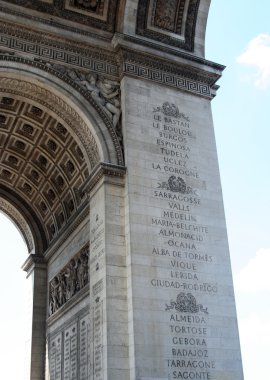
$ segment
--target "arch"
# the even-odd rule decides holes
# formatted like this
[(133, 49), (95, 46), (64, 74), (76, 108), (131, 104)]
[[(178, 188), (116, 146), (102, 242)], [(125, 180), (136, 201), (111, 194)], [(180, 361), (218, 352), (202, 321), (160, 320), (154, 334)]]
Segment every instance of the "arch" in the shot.
[(29, 253), (33, 252), (35, 245), (34, 238), (31, 230), (29, 226), (29, 223), (22, 214), (21, 212), (8, 201), (0, 196), (0, 211), (2, 211), (14, 224), (17, 228), (26, 244)]
[(84, 186), (94, 168), (101, 162), (123, 165), (122, 149), (114, 124), (107, 113), (87, 89), (82, 88), (65, 73), (43, 63), (31, 62), (17, 58), (4, 56), (0, 62), (0, 147), (3, 152), (0, 158), (0, 198), (3, 210), (12, 210), (11, 215), (17, 215), (20, 222), (16, 223), (27, 243), (29, 252), (33, 250), (42, 255), (51, 242), (55, 240), (64, 227), (71, 223), (87, 203)]
[(40, 62), (4, 55), (0, 56), (0, 77), (1, 91), (7, 90), (25, 97), (26, 96), (39, 102), (57, 114), (70, 123), (76, 134), (78, 134), (87, 151), (89, 143), (92, 148), (94, 148), (93, 144), (97, 145), (96, 150), (98, 150), (99, 160), (113, 164), (124, 165), (121, 144), (114, 126), (108, 115), (92, 96), (90, 92), (82, 88), (66, 74), (64, 70), (58, 71), (51, 65)]

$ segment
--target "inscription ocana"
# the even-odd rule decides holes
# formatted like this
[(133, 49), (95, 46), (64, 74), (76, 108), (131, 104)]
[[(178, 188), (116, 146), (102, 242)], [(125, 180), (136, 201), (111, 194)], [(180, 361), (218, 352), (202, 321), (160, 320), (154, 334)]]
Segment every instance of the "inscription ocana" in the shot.
[(215, 367), (215, 362), (209, 353), (208, 347), (209, 325), (209, 316), (211, 312), (205, 304), (200, 301), (201, 297), (205, 300), (209, 296), (215, 296), (218, 292), (217, 283), (209, 281), (202, 269), (202, 265), (211, 264), (215, 258), (206, 249), (211, 231), (203, 222), (200, 211), (202, 207), (201, 190), (203, 181), (196, 160), (197, 155), (196, 146), (196, 134), (190, 117), (180, 110), (178, 106), (169, 102), (165, 102), (160, 106), (154, 107), (152, 113), (152, 128), (157, 154), (151, 165), (151, 169), (157, 174), (158, 181), (153, 182), (152, 196), (160, 201), (160, 215), (151, 216), (151, 223), (156, 239), (156, 243), (151, 249), (151, 255), (162, 259), (167, 270), (163, 271), (161, 275), (150, 279), (150, 286), (158, 290), (167, 290), (172, 296), (163, 309), (166, 314), (169, 349), (164, 365), (167, 369), (168, 379), (212, 379), (212, 371)]

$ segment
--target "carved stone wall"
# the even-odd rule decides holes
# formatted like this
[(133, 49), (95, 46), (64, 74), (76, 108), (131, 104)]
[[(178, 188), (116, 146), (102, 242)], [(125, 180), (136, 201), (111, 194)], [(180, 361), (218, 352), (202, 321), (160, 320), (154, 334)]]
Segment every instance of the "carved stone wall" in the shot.
[(20, 194), (26, 201), (30, 203), (46, 226), (49, 240), (53, 238), (62, 227), (66, 224), (70, 217), (82, 203), (84, 196), (80, 189), (88, 177), (89, 173), (82, 149), (73, 137), (67, 124), (49, 114), (48, 111), (35, 102), (24, 101), (15, 96), (0, 96), (0, 146), (3, 153), (0, 160), (0, 182)]
[(149, 1), (140, 0), (138, 5), (137, 28), (137, 33), (142, 36), (173, 46), (190, 51), (194, 51), (194, 45), (195, 31), (198, 9), (200, 0), (169, 0), (164, 3), (164, 1), (158, 0), (147, 0)]
[[(42, 0), (10, 0), (1, 2), (6, 5), (0, 5), (0, 9), (12, 15), (21, 15), (35, 21), (40, 21), (46, 24), (57, 26), (61, 25), (62, 28), (79, 33), (83, 33), (83, 30), (80, 30), (80, 24), (88, 27), (104, 30), (108, 32), (114, 32), (115, 28), (116, 14), (118, 0)], [(63, 20), (71, 21), (79, 24), (76, 28), (73, 26), (64, 24)], [(22, 8), (8, 7), (6, 6), (10, 4), (18, 5)]]
[(49, 315), (52, 315), (73, 298), (79, 292), (84, 289), (89, 282), (89, 245), (87, 245), (75, 255), (63, 269), (50, 281), (49, 286)]

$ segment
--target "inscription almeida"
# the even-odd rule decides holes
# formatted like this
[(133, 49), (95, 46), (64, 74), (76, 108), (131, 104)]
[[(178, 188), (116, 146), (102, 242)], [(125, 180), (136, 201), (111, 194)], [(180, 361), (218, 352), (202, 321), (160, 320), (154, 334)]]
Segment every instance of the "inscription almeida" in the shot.
[[(200, 188), (202, 181), (197, 168), (194, 163), (196, 135), (192, 128), (192, 123), (189, 117), (180, 111), (177, 105), (165, 101), (164, 105), (153, 108), (153, 120), (152, 124), (158, 153), (157, 158), (152, 164), (152, 169), (159, 172), (159, 178), (161, 179), (153, 190), (153, 195), (160, 200), (161, 210), (160, 218), (156, 216), (151, 218), (151, 224), (155, 230), (159, 245), (152, 248), (152, 255), (159, 255), (167, 262), (163, 264), (169, 269), (166, 278), (152, 278), (150, 282), (152, 287), (174, 289), (179, 291), (175, 301), (171, 300), (166, 306), (167, 318), (170, 323), (168, 333), (170, 337), (171, 348), (166, 361), (169, 379), (212, 379), (211, 370), (215, 369), (215, 361), (208, 352), (207, 344), (209, 317), (212, 309), (202, 305), (199, 301), (202, 294), (218, 295), (218, 285), (207, 281), (200, 267), (201, 263), (212, 263), (215, 258), (204, 251), (204, 246), (208, 239), (209, 227), (202, 224), (198, 211), (201, 206)], [(180, 314), (170, 314), (173, 310)]]

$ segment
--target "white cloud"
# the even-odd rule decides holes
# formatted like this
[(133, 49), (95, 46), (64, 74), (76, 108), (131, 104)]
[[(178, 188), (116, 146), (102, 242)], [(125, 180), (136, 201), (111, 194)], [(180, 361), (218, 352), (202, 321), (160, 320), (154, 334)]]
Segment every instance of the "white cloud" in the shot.
[(241, 270), (235, 277), (235, 286), (237, 291), (252, 292), (270, 291), (270, 277), (269, 273), (270, 263), (270, 249), (261, 249), (256, 252), (256, 256), (249, 261), (246, 267)]
[(249, 42), (247, 48), (237, 59), (238, 63), (246, 65), (255, 67), (256, 71), (255, 75), (252, 75), (251, 78), (254, 82), (257, 87), (263, 88), (267, 87), (270, 83), (270, 34), (260, 34)]

